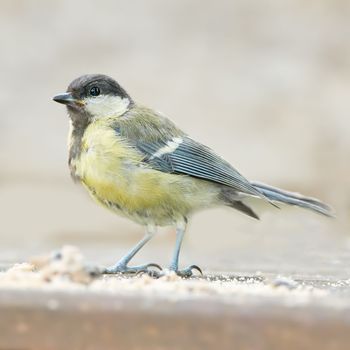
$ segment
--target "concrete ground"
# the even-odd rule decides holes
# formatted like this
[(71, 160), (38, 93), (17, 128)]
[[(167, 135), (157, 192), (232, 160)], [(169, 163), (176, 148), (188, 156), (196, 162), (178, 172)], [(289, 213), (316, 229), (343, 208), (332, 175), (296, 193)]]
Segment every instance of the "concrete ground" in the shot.
[(348, 349), (350, 325), (350, 279), (299, 276), (295, 274), (287, 276), (259, 272), (254, 274), (207, 273), (203, 276), (182, 279), (172, 274), (157, 278), (144, 275), (126, 277), (91, 275), (91, 265), (86, 262), (77, 247), (63, 247), (59, 254), (50, 254), (33, 258), (29, 264), (20, 264), (3, 270), (0, 274), (0, 349), (179, 349), (212, 349), (216, 347), (223, 349), (332, 349)]
[[(160, 285), (152, 289), (148, 285), (158, 282), (147, 281), (149, 291), (145, 294), (141, 283), (138, 290), (126, 293), (119, 291), (54, 290), (45, 291), (41, 290), (5, 289), (0, 291), (0, 327), (1, 331), (0, 344), (1, 349), (134, 349), (212, 349), (216, 347), (223, 349), (317, 349), (348, 349), (350, 324), (349, 311), (349, 280), (343, 283), (327, 281), (297, 281), (298, 287), (291, 289), (284, 284), (271, 287), (251, 278), (235, 277), (234, 288), (230, 293), (217, 294), (208, 288), (198, 292), (195, 286), (202, 283), (195, 280), (190, 287), (185, 286), (186, 282), (161, 282), (176, 285), (159, 294)], [(224, 283), (230, 284), (227, 278)]]

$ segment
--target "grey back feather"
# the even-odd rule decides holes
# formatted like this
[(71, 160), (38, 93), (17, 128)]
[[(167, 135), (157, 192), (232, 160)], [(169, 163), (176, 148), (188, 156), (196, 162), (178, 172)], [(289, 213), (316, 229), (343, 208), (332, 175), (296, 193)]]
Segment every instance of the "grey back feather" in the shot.
[[(114, 128), (117, 134), (124, 138), (129, 145), (136, 148), (141, 154), (143, 158), (143, 162), (154, 169), (164, 172), (188, 175), (205, 180), (228, 186), (237, 191), (252, 195), (268, 200), (260, 190), (256, 188), (226, 161), (216, 154), (208, 147), (192, 139), (179, 129), (167, 118), (148, 108), (138, 106), (133, 108), (122, 118), (115, 122)], [(169, 146), (169, 142), (173, 141), (175, 138), (181, 140), (172, 152), (157, 152), (163, 148)]]
[(137, 148), (144, 154), (144, 161), (156, 169), (165, 172), (183, 174), (222, 184), (231, 187), (237, 191), (253, 195), (264, 198), (264, 196), (259, 190), (252, 186), (248, 180), (246, 179), (226, 161), (217, 155), (209, 148), (193, 140), (187, 136), (183, 136), (182, 141), (174, 151), (170, 153), (166, 153), (159, 156), (154, 156), (158, 150), (167, 145), (167, 141), (160, 140), (156, 143), (147, 143), (140, 141), (136, 143)]

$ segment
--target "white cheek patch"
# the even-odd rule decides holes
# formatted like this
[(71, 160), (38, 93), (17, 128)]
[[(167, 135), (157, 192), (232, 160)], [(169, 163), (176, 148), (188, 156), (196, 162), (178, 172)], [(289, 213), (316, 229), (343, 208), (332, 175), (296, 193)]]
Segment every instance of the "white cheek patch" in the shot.
[(156, 152), (154, 153), (150, 159), (158, 158), (165, 154), (171, 153), (175, 151), (183, 141), (183, 139), (179, 137), (174, 137), (173, 139), (167, 142), (166, 146), (165, 146), (161, 148)]
[(95, 118), (98, 119), (110, 116), (111, 117), (118, 117), (124, 114), (128, 109), (130, 102), (129, 98), (122, 98), (118, 96), (102, 95), (85, 99), (85, 110)]

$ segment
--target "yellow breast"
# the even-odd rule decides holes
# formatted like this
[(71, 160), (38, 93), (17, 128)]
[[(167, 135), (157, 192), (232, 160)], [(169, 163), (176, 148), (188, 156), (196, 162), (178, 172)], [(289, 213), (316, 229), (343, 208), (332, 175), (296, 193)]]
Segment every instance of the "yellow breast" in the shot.
[(144, 223), (149, 219), (160, 225), (170, 223), (183, 216), (187, 216), (189, 212), (197, 208), (206, 206), (218, 192), (206, 182), (186, 176), (164, 173), (147, 167), (142, 161), (142, 156), (124, 140), (106, 123), (96, 121), (86, 128), (82, 141), (82, 148), (80, 156), (75, 165), (77, 175), (81, 180), (95, 200), (111, 209), (119, 211), (137, 221)]

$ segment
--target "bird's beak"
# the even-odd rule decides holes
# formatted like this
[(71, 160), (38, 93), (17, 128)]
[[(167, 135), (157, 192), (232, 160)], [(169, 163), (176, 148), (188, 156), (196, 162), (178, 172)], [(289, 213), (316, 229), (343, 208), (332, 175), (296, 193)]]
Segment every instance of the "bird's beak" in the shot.
[(70, 92), (66, 92), (68, 93), (64, 93), (54, 96), (53, 99), (56, 102), (64, 104), (68, 106), (77, 106), (77, 105), (81, 106), (82, 104), (83, 103), (79, 100), (74, 98)]

